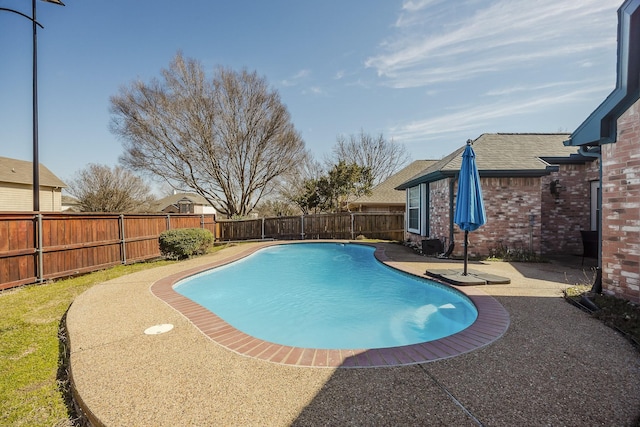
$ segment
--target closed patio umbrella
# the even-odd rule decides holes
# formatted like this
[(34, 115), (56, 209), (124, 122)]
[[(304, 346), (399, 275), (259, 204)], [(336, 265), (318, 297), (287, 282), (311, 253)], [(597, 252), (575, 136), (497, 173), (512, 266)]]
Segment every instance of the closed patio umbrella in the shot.
[(458, 182), (458, 190), (455, 209), (454, 222), (465, 232), (464, 236), (464, 270), (463, 275), (467, 276), (468, 252), (468, 233), (477, 229), (486, 223), (486, 218), (479, 175), (475, 159), (475, 154), (471, 144), (471, 140), (467, 140), (467, 145), (464, 151)]

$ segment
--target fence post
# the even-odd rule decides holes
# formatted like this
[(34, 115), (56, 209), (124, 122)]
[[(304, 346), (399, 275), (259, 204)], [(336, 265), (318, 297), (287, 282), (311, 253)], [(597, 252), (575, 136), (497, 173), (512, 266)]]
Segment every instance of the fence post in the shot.
[(166, 223), (166, 229), (169, 230), (171, 229), (170, 214), (167, 214)]
[(351, 213), (350, 216), (351, 223), (350, 226), (351, 236), (351, 240), (354, 240), (354, 213)]
[(43, 231), (42, 214), (38, 213), (36, 216), (37, 222), (37, 233), (36, 248), (37, 260), (36, 275), (37, 283), (42, 283), (44, 279), (43, 278)]
[(301, 215), (301, 240), (305, 240), (304, 223), (304, 215), (305, 214)]
[(124, 214), (120, 214), (119, 216), (119, 220), (121, 243), (121, 258), (122, 264), (126, 264), (127, 261), (126, 256), (126, 240), (124, 222)]
[(263, 216), (261, 223), (261, 239), (264, 240), (265, 238), (265, 219)]
[(205, 227), (205, 221), (204, 217), (205, 218), (204, 214), (201, 214), (201, 221), (200, 226), (201, 224), (201, 229), (204, 229)]

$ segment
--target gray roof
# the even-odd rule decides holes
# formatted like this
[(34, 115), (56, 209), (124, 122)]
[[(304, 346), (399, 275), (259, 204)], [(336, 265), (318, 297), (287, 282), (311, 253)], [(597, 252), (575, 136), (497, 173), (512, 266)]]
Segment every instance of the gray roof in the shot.
[[(0, 182), (33, 185), (33, 169), (32, 162), (20, 160), (4, 157), (0, 157)], [(39, 164), (39, 185), (44, 186), (58, 188), (65, 188), (66, 184), (55, 175), (47, 168), (43, 164)]]
[[(476, 163), (481, 176), (540, 176), (548, 174), (552, 171), (557, 170), (557, 165), (563, 163), (582, 163), (593, 160), (578, 154), (576, 147), (566, 147), (563, 143), (570, 134), (531, 134), (497, 133), (495, 134), (484, 134), (477, 138), (472, 144), (476, 157)], [(453, 176), (460, 170), (464, 145), (441, 160), (407, 180), (396, 188), (403, 189), (414, 186), (420, 183), (436, 181), (446, 176)]]
[(360, 197), (349, 204), (352, 205), (357, 204), (376, 205), (387, 205), (391, 204), (404, 205), (406, 202), (405, 192), (396, 190), (396, 187), (438, 161), (436, 160), (418, 160), (413, 162), (401, 170), (377, 185), (372, 190), (371, 195)]
[(203, 196), (193, 193), (176, 193), (178, 194), (173, 194), (164, 198), (157, 200), (155, 204), (158, 210), (162, 210), (172, 205), (176, 205), (180, 200), (186, 199), (195, 205), (212, 206)]

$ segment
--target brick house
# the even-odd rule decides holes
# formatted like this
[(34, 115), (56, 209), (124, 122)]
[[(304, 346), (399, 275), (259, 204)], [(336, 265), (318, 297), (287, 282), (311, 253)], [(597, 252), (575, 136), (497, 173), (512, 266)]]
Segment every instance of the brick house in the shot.
[(350, 211), (357, 212), (405, 212), (406, 202), (405, 192), (396, 190), (396, 187), (436, 162), (436, 160), (416, 160), (374, 187), (371, 191), (370, 195), (360, 197), (349, 203), (348, 207)]
[[(588, 196), (591, 191), (591, 180), (597, 180), (598, 170), (595, 158), (578, 154), (574, 147), (563, 146), (568, 134), (513, 134), (499, 133), (482, 135), (473, 141), (487, 215), (487, 224), (470, 234), (469, 256), (487, 256), (494, 250), (509, 249), (544, 255), (565, 253), (582, 254), (581, 230), (596, 230), (597, 204)], [(464, 234), (453, 222), (458, 177), (464, 145), (396, 188), (406, 191), (407, 204), (406, 239), (420, 245), (423, 240), (439, 239), (446, 248), (451, 241), (455, 243), (454, 256), (462, 255)]]
[(618, 10), (618, 32), (617, 79), (615, 89), (567, 139), (564, 144), (577, 150), (584, 155), (593, 156), (597, 161), (602, 189), (598, 203), (601, 214), (598, 219), (599, 241), (599, 264), (602, 274), (601, 283), (603, 291), (640, 304), (640, 88), (640, 0), (626, 0)]

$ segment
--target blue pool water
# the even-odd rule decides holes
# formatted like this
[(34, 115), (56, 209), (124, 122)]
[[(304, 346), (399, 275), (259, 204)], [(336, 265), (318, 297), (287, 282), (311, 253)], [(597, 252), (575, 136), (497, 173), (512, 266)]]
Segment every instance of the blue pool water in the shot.
[(406, 345), (435, 340), (459, 332), (472, 324), (477, 316), (477, 310), (467, 297), (451, 288), (397, 271), (377, 261), (373, 256), (374, 248), (356, 244), (324, 243), (304, 243), (272, 246), (261, 250), (246, 258), (199, 274), (179, 282), (173, 287), (177, 292), (207, 308), (236, 328), (257, 338), (279, 344), (299, 347), (333, 349), (382, 348)]

